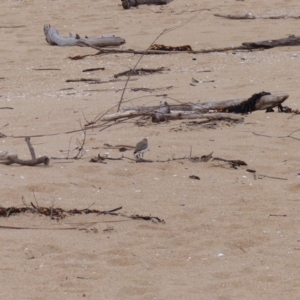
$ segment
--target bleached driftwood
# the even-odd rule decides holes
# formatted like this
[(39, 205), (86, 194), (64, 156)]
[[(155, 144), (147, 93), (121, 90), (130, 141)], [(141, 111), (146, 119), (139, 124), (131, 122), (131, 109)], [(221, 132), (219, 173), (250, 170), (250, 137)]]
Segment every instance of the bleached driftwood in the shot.
[[(164, 120), (181, 119), (199, 119), (203, 118), (214, 119), (218, 119), (222, 118), (235, 120), (242, 119), (242, 117), (233, 113), (248, 113), (257, 110), (267, 110), (281, 105), (289, 96), (287, 93), (273, 94), (273, 95), (264, 92), (252, 95), (249, 99), (238, 99), (223, 101), (214, 101), (203, 103), (191, 103), (176, 105), (170, 105), (165, 102), (165, 107), (167, 108), (166, 113), (161, 111), (164, 106), (140, 107), (133, 107), (125, 108), (123, 112), (113, 113), (115, 114), (106, 115), (101, 118), (101, 121), (112, 121), (127, 118), (132, 118), (140, 116), (155, 116), (154, 120), (159, 122)], [(157, 118), (158, 113), (162, 115), (162, 118)]]
[[(166, 120), (192, 119), (206, 119), (210, 120), (215, 119), (230, 119), (236, 121), (243, 121), (243, 117), (239, 115), (227, 113), (210, 113), (200, 114), (195, 112), (179, 111), (172, 111), (169, 113), (167, 113), (163, 115)], [(131, 110), (129, 111), (123, 112), (119, 112), (117, 113), (104, 116), (101, 119), (101, 121), (114, 121), (119, 119), (128, 118), (132, 118), (140, 116), (150, 116), (154, 113), (148, 112), (142, 113), (135, 110)]]
[[(218, 101), (213, 101), (202, 103), (189, 103), (178, 105), (169, 105), (171, 111), (194, 111), (198, 113), (206, 113), (210, 111), (227, 112), (236, 112), (235, 109), (246, 104), (247, 106), (247, 101), (253, 97), (248, 99), (242, 98), (232, 100)], [(257, 97), (254, 102), (254, 107), (247, 112), (258, 110), (263, 110), (270, 109), (276, 107), (285, 101), (289, 96), (287, 93), (270, 94), (266, 95), (260, 93), (264, 95), (256, 94), (252, 95)], [(153, 106), (151, 107), (130, 107), (124, 108), (124, 111), (129, 111), (134, 110), (140, 113), (155, 112), (160, 106)]]
[(108, 35), (102, 36), (98, 38), (90, 38), (86, 37), (82, 38), (77, 34), (74, 38), (70, 32), (70, 37), (66, 38), (60, 36), (58, 30), (50, 25), (44, 25), (44, 31), (46, 38), (46, 40), (50, 45), (65, 46), (98, 47), (119, 46), (125, 43), (125, 39), (112, 35)]
[(131, 7), (135, 7), (142, 4), (151, 5), (165, 5), (169, 3), (174, 0), (120, 0), (122, 1), (122, 5), (124, 9), (129, 9)]

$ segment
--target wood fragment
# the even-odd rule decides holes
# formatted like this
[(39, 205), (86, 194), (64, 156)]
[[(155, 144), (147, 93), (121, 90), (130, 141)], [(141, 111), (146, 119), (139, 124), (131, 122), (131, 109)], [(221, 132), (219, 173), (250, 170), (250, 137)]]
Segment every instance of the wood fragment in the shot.
[(270, 217), (285, 217), (288, 215), (284, 214), (280, 215), (274, 214), (269, 214)]
[(66, 82), (92, 82), (101, 83), (101, 79), (89, 78), (82, 78), (78, 79), (70, 79), (64, 81)]
[(239, 46), (235, 47), (231, 47), (213, 48), (200, 50), (186, 51), (174, 51), (152, 50), (145, 51), (145, 50), (123, 49), (97, 49), (99, 50), (96, 54), (90, 55), (81, 56), (76, 59), (81, 59), (85, 57), (90, 56), (105, 54), (116, 54), (114, 53), (122, 54), (126, 54), (157, 55), (179, 54), (189, 53), (187, 54), (204, 54), (217, 52), (238, 51), (245, 51), (245, 50), (249, 51), (249, 49), (244, 47), (245, 46)]
[(1, 164), (10, 165), (14, 163), (19, 164), (25, 166), (34, 166), (40, 164), (49, 165), (50, 160), (47, 156), (43, 156), (36, 159), (35, 152), (30, 141), (30, 137), (25, 137), (25, 140), (29, 148), (32, 159), (30, 160), (20, 160), (16, 154), (7, 155), (5, 158), (7, 159)]
[(40, 164), (49, 165), (50, 160), (47, 156), (43, 156), (33, 160), (22, 160), (14, 157), (8, 156), (7, 159), (8, 161), (3, 164), (9, 165), (14, 163), (19, 164), (25, 166), (34, 166)]
[(159, 73), (163, 71), (167, 71), (171, 70), (163, 67), (161, 67), (159, 68), (150, 69), (148, 68), (132, 69), (130, 69), (130, 70), (115, 74), (114, 77), (117, 78), (121, 76), (129, 76), (144, 75), (148, 74)]
[(216, 161), (221, 161), (229, 163), (232, 168), (237, 169), (237, 167), (242, 166), (247, 166), (247, 163), (241, 160), (229, 160), (221, 158), (215, 157), (214, 156), (213, 161), (218, 160)]
[(136, 6), (144, 4), (149, 5), (165, 5), (169, 3), (174, 0), (121, 0), (123, 8), (126, 9), (130, 9), (132, 7), (138, 7)]
[(82, 72), (91, 72), (101, 70), (105, 70), (105, 67), (101, 67), (97, 68), (91, 68), (82, 70)]

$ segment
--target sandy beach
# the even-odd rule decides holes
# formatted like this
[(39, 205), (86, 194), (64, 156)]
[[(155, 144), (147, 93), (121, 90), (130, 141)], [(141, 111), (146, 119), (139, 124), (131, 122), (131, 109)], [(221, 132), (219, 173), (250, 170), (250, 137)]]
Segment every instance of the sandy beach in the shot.
[[(219, 122), (207, 126), (182, 120), (154, 124), (149, 121), (138, 125), (134, 119), (114, 124), (106, 129), (96, 127), (83, 132), (84, 125), (107, 112), (114, 113), (122, 94), (126, 77), (114, 82), (114, 74), (133, 68), (141, 56), (127, 53), (96, 55), (97, 50), (87, 47), (61, 47), (48, 45), (42, 28), (47, 23), (57, 28), (61, 36), (76, 35), (94, 37), (109, 33), (124, 38), (127, 43), (116, 49), (146, 50), (165, 29), (178, 26), (175, 30), (162, 34), (155, 43), (174, 46), (189, 45), (195, 50), (238, 46), (245, 42), (286, 38), (293, 34), (298, 35), (299, 19), (274, 19), (232, 20), (213, 16), (219, 14), (269, 16), (300, 16), (299, 1), (229, 1), (175, 0), (165, 6), (145, 6), (124, 10), (120, 1), (5, 0), (0, 3), (1, 62), (0, 79), (0, 150), (17, 153), (20, 159), (31, 159), (24, 137), (28, 135), (37, 155), (51, 158), (49, 166), (0, 165), (1, 193), (1, 207), (23, 207), (24, 203), (44, 207), (59, 207), (66, 210), (90, 208), (105, 211), (121, 207), (120, 213), (127, 216), (137, 215), (157, 217), (165, 222), (127, 218), (121, 215), (87, 214), (68, 216), (58, 220), (36, 213), (23, 213), (0, 218), (1, 248), (0, 299), (216, 299), (220, 300), (243, 299), (300, 299), (299, 271), (300, 249), (300, 179), (296, 176), (300, 169), (299, 156), (300, 134), (299, 115), (260, 111), (245, 115), (243, 123)], [(130, 77), (121, 107), (158, 105), (162, 100), (171, 104), (216, 101), (250, 97), (258, 92), (289, 93), (289, 98), (283, 103), (294, 110), (300, 109), (299, 90), (300, 47), (276, 47), (262, 51), (232, 51), (201, 54), (183, 54), (144, 55), (138, 68), (166, 68), (164, 72)], [(104, 144), (134, 146), (144, 138), (148, 139), (150, 151), (145, 153), (144, 159), (166, 162), (135, 163), (132, 150), (121, 153), (118, 149), (107, 149)], [(193, 162), (187, 159), (175, 160), (171, 158), (189, 157), (191, 150), (193, 156), (201, 157), (213, 152), (213, 157), (245, 161), (247, 165), (234, 168), (224, 161)], [(131, 159), (107, 160), (103, 163), (91, 163), (90, 159), (99, 154), (118, 159), (123, 155)], [(65, 82), (81, 78), (97, 78), (104, 83)], [(85, 136), (82, 158), (74, 159)], [(90, 55), (80, 60), (69, 59), (77, 55)], [(105, 68), (95, 72), (81, 72), (90, 68)], [(201, 180), (191, 179), (191, 175), (198, 176)], [(245, 170), (256, 170), (255, 175)]]

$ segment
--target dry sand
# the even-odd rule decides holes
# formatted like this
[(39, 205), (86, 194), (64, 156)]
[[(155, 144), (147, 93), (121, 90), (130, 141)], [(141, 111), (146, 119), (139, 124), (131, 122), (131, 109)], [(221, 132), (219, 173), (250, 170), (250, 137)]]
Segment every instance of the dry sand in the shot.
[[(47, 230), (1, 230), (1, 248), (0, 299), (153, 299), (299, 299), (300, 221), (299, 195), (300, 181), (295, 175), (299, 170), (299, 131), (286, 138), (292, 131), (299, 130), (299, 117), (286, 114), (255, 112), (246, 117), (243, 124), (233, 125), (222, 123), (210, 130), (199, 126), (189, 127), (180, 122), (139, 127), (129, 122), (100, 131), (87, 131), (86, 153), (81, 160), (51, 160), (49, 167), (0, 166), (1, 206), (22, 206), (22, 196), (28, 203), (37, 201), (39, 205), (83, 209), (94, 203), (92, 209), (107, 210), (122, 206), (122, 213), (158, 216), (166, 221), (165, 225), (113, 216), (88, 215), (69, 217), (57, 222), (43, 216), (28, 214), (1, 218), (0, 225), (51, 229)], [(124, 82), (94, 85), (83, 83), (66, 83), (65, 80), (86, 77), (108, 80), (115, 74), (134, 66), (140, 56), (128, 54), (92, 56), (76, 61), (68, 60), (69, 56), (95, 53), (94, 48), (56, 47), (46, 44), (43, 32), (43, 24), (52, 24), (65, 37), (70, 32), (91, 37), (111, 33), (127, 39), (124, 48), (145, 50), (164, 29), (184, 23), (202, 9), (189, 23), (159, 38), (158, 43), (175, 46), (188, 44), (197, 49), (237, 46), (244, 42), (287, 37), (290, 33), (298, 35), (299, 19), (235, 21), (214, 17), (213, 13), (242, 14), (248, 12), (258, 15), (300, 14), (299, 1), (225, 1), (175, 0), (166, 7), (145, 6), (125, 11), (119, 1), (5, 0), (0, 5), (0, 26), (1, 40), (0, 100), (1, 106), (14, 109), (0, 109), (0, 132), (8, 137), (1, 139), (1, 149), (16, 152), (20, 158), (28, 159), (30, 155), (22, 136), (43, 135), (31, 139), (37, 154), (64, 158), (69, 147), (71, 157), (76, 155), (77, 140), (83, 140), (82, 132), (67, 134), (63, 132), (79, 129), (86, 119), (90, 121), (118, 103), (122, 94), (113, 90), (123, 88)], [(299, 108), (299, 47), (285, 47), (259, 52), (216, 53), (203, 55), (150, 55), (143, 58), (138, 67), (168, 67), (170, 72), (140, 77), (127, 87), (161, 88), (172, 85), (173, 89), (155, 93), (126, 91), (124, 101), (144, 96), (125, 105), (157, 105), (162, 98), (155, 96), (167, 93), (169, 103), (223, 100), (246, 97), (261, 91), (286, 92), (290, 95), (285, 104), (294, 109)], [(148, 137), (151, 151), (144, 158), (161, 160), (188, 155), (192, 146), (194, 155), (202, 156), (213, 151), (216, 157), (245, 160), (249, 166), (235, 169), (216, 162), (198, 163), (179, 161), (165, 163), (139, 164), (129, 161), (110, 161), (106, 164), (93, 164), (88, 161), (93, 156), (109, 152), (112, 157), (120, 157), (118, 150), (103, 150), (103, 143), (134, 145), (144, 137)], [(264, 177), (256, 178), (246, 168), (256, 169), (257, 173), (287, 179), (283, 180)], [(104, 71), (81, 73), (84, 68), (106, 67)], [(211, 80), (215, 82), (190, 85), (192, 78), (202, 81)], [(34, 71), (38, 68), (59, 68), (59, 71)], [(202, 180), (190, 180), (189, 175), (198, 175)], [(72, 226), (79, 230), (54, 230)], [(257, 136), (253, 132), (261, 134), (280, 138)]]

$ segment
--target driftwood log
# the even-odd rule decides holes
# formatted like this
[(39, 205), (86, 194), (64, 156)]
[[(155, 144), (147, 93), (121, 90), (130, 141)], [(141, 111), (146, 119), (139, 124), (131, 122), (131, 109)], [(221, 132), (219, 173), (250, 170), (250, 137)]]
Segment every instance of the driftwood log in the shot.
[(49, 165), (50, 160), (47, 156), (43, 156), (36, 159), (28, 160), (22, 160), (15, 157), (8, 156), (7, 159), (9, 160), (4, 164), (9, 165), (14, 163), (19, 164), (25, 166), (34, 166), (40, 164)]
[(157, 112), (162, 115), (159, 121), (175, 119), (198, 119), (205, 118), (212, 119), (229, 118), (234, 120), (243, 119), (242, 117), (234, 114), (235, 113), (240, 113), (245, 114), (253, 111), (270, 109), (281, 105), (289, 96), (287, 93), (273, 94), (263, 92), (255, 94), (248, 99), (238, 99), (223, 101), (214, 101), (202, 103), (191, 103), (176, 105), (164, 104), (169, 108), (165, 113), (161, 113), (162, 105), (149, 107), (132, 107), (124, 108), (122, 112), (106, 115), (101, 118), (101, 121), (111, 121), (126, 118), (132, 118), (140, 116), (157, 116)]
[(47, 156), (43, 156), (38, 158), (36, 158), (35, 152), (30, 141), (30, 137), (26, 137), (25, 140), (28, 146), (32, 159), (30, 160), (23, 160), (19, 159), (17, 155), (8, 153), (8, 152), (5, 154), (6, 151), (2, 151), (3, 156), (2, 157), (4, 160), (3, 164), (8, 165), (15, 163), (18, 164), (25, 166), (34, 166), (40, 164), (49, 165), (50, 160)]
[(289, 46), (299, 46), (300, 44), (300, 37), (296, 37), (295, 35), (291, 35), (287, 38), (280, 39), (274, 40), (268, 40), (256, 42), (250, 42), (242, 43), (242, 46), (248, 49), (263, 48), (267, 49), (276, 47)]
[[(254, 94), (250, 99), (241, 98), (232, 100), (218, 101), (213, 101), (201, 103), (189, 103), (177, 105), (169, 105), (171, 111), (187, 111), (201, 113), (208, 113), (209, 111), (228, 112), (235, 112), (234, 109), (239, 107), (244, 104), (255, 95), (258, 98), (255, 102), (255, 107), (250, 111), (260, 110), (264, 110), (276, 107), (285, 101), (289, 96), (287, 93), (270, 94), (264, 93)], [(143, 113), (154, 112), (161, 107), (155, 106), (151, 107), (138, 107), (134, 108), (132, 107), (124, 108), (125, 113), (127, 111), (134, 110)]]
[(169, 3), (174, 0), (120, 0), (122, 1), (122, 5), (124, 9), (130, 9), (130, 7), (136, 7), (136, 6), (144, 4), (149, 5), (165, 5)]
[[(205, 119), (209, 120), (218, 119), (230, 119), (234, 121), (240, 121), (242, 122), (244, 118), (242, 116), (233, 114), (219, 113), (209, 113), (201, 114), (195, 112), (179, 111), (172, 111), (169, 113), (163, 114), (161, 118), (156, 117), (155, 123), (156, 122), (161, 122), (165, 120), (174, 120), (191, 119)], [(132, 111), (121, 112), (113, 114), (108, 115), (101, 118), (101, 121), (112, 121), (125, 118), (132, 118), (142, 116), (151, 116), (154, 114), (149, 112), (142, 113), (137, 111), (131, 110)]]
[(50, 25), (44, 25), (44, 33), (46, 37), (46, 41), (51, 45), (64, 46), (71, 46), (92, 47), (96, 47), (119, 46), (125, 43), (125, 39), (111, 35), (102, 36), (98, 38), (89, 38), (86, 36), (82, 39), (77, 33), (75, 37), (70, 33), (70, 37), (66, 38), (60, 36), (58, 30)]

